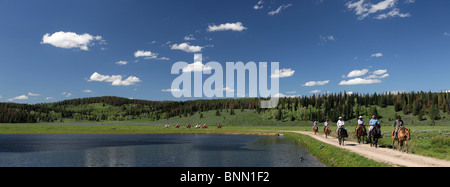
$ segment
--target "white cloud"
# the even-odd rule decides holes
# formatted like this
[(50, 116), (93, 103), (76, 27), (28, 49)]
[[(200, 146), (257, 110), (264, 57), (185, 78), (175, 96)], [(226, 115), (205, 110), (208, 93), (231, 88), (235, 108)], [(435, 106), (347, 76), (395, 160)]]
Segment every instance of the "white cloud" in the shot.
[(349, 76), (349, 78), (362, 76), (368, 73), (369, 70), (368, 69), (364, 69), (362, 70), (354, 70), (350, 72), (347, 76), (348, 78)]
[(188, 64), (187, 66), (183, 68), (183, 72), (194, 72), (203, 71), (207, 71), (212, 69), (213, 68), (209, 66), (205, 66), (201, 61), (198, 61), (191, 64)]
[(34, 93), (28, 92), (28, 96), (40, 96), (40, 94), (36, 94)]
[(314, 93), (312, 94), (320, 93), (322, 91), (320, 90), (314, 90), (312, 91), (308, 92), (310, 93)]
[(3, 98), (0, 94), (0, 99)]
[(383, 54), (381, 53), (374, 53), (376, 54), (372, 54), (371, 57), (379, 58), (383, 56)]
[(277, 14), (281, 12), (281, 10), (283, 10), (293, 5), (291, 3), (286, 5), (284, 4), (283, 4), (275, 10), (269, 12), (268, 15), (272, 16)]
[(115, 63), (119, 65), (125, 65), (129, 63), (126, 61), (119, 61)]
[(450, 35), (450, 33), (446, 32), (442, 35), (449, 37)]
[(192, 34), (189, 35), (184, 37), (184, 40), (188, 41), (195, 40), (197, 39), (195, 38), (194, 38)]
[(12, 98), (8, 99), (8, 101), (21, 100), (28, 100), (29, 99), (28, 96), (24, 95), (22, 95)]
[(160, 91), (167, 92), (179, 92), (182, 90), (178, 89), (163, 89)]
[(55, 99), (52, 97), (47, 97), (44, 99), (49, 100)]
[(289, 94), (293, 94), (297, 92), (295, 91), (288, 91), (285, 93)]
[(179, 44), (173, 44), (171, 47), (172, 50), (180, 50), (190, 53), (197, 52), (201, 52), (203, 48), (204, 47), (198, 46), (192, 46), (188, 44), (190, 43), (183, 43)]
[(289, 69), (282, 69), (280, 70), (275, 70), (274, 74), (271, 75), (271, 78), (279, 78), (288, 77), (292, 76), (295, 72), (295, 70)]
[(227, 87), (223, 88), (223, 91), (228, 92), (235, 92), (235, 90), (231, 88)]
[(139, 50), (135, 52), (134, 55), (136, 58), (141, 57), (145, 57), (147, 59), (152, 59), (157, 58), (158, 53), (157, 55), (157, 53), (153, 53), (150, 51)]
[(381, 83), (381, 80), (377, 79), (373, 79), (359, 78), (354, 78), (356, 79), (351, 79), (346, 81), (344, 80), (339, 83), (339, 85), (353, 85), (370, 84)]
[(81, 50), (87, 51), (89, 45), (92, 45), (92, 42), (96, 40), (100, 40), (100, 43), (105, 43), (101, 36), (93, 36), (87, 33), (79, 35), (73, 32), (66, 32), (60, 31), (54, 33), (50, 35), (49, 33), (45, 34), (42, 39), (41, 44), (50, 44), (56, 47), (69, 49), (72, 48), (78, 48)]
[(61, 94), (66, 96), (64, 97), (69, 97), (73, 94), (67, 92), (62, 92)]
[(94, 93), (92, 92), (94, 91), (90, 90), (86, 89), (88, 90), (82, 90), (82, 92), (89, 93)]
[[(374, 17), (374, 18), (379, 19), (385, 19), (391, 17), (399, 17), (403, 18), (412, 16), (408, 13), (400, 13), (400, 11), (397, 7), (398, 0), (383, 0), (377, 3), (378, 4), (374, 4), (369, 0), (352, 0), (348, 2), (347, 1), (346, 5), (349, 10), (353, 10), (358, 17), (359, 20), (362, 20), (372, 14), (376, 14), (380, 12), (384, 12), (389, 11), (386, 13), (381, 13)], [(407, 4), (411, 4), (415, 2), (414, 0), (408, 0), (404, 2)]]
[(133, 76), (129, 76), (127, 79), (123, 80), (121, 79), (123, 78), (122, 75), (110, 75), (112, 76), (106, 75), (102, 75), (96, 72), (94, 73), (93, 73), (88, 81), (108, 82), (111, 82), (113, 86), (127, 86), (134, 85), (139, 82), (141, 82), (141, 80), (137, 77)]
[(212, 25), (208, 26), (208, 31), (210, 32), (221, 31), (225, 31), (229, 30), (234, 31), (242, 31), (246, 29), (241, 22), (238, 22), (234, 23), (229, 23), (221, 24), (217, 26), (218, 25)]
[(381, 70), (382, 69), (378, 70), (377, 70), (373, 72), (374, 75), (378, 75), (385, 74), (387, 71), (387, 69)]
[(310, 87), (319, 85), (321, 86), (329, 83), (330, 81), (331, 80), (327, 80), (323, 81), (310, 81), (306, 83), (303, 85), (301, 86), (305, 86)]
[(263, 8), (263, 6), (264, 2), (261, 0), (259, 1), (258, 2), (255, 6), (254, 4), (253, 8), (254, 10), (258, 10)]

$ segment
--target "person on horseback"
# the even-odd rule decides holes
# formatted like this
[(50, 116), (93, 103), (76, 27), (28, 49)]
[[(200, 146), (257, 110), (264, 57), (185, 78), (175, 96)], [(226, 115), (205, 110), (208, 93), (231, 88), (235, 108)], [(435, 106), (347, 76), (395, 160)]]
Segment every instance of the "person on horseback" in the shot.
[(380, 124), (378, 120), (376, 118), (375, 120), (375, 115), (373, 115), (371, 120), (369, 122), (370, 128), (369, 129), (369, 133), (368, 131), (370, 137), (370, 132), (371, 132), (375, 125), (379, 125)]
[(325, 130), (328, 126), (329, 124), (327, 118), (324, 123), (324, 133), (325, 131)]
[(339, 119), (337, 123), (337, 128), (338, 126), (337, 131), (336, 133), (339, 134), (340, 127), (341, 128), (342, 128), (346, 130), (347, 130), (345, 127), (345, 123), (342, 118), (343, 117), (339, 117)]
[(318, 125), (317, 121), (314, 121), (314, 124), (313, 129), (316, 134), (316, 128), (318, 133)]
[(397, 139), (398, 133), (403, 126), (404, 128), (404, 122), (402, 120), (400, 114), (399, 116), (398, 114), (397, 119), (393, 124), (394, 129), (394, 133), (395, 139)]
[(364, 121), (362, 118), (364, 117), (360, 116), (359, 115), (358, 121), (358, 125), (356, 129), (357, 129), (357, 131), (361, 128), (365, 128)]

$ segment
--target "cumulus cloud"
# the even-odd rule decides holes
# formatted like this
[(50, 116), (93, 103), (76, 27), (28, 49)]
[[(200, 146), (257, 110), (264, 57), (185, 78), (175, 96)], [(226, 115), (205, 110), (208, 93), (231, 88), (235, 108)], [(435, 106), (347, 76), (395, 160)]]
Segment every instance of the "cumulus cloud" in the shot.
[(275, 10), (269, 12), (268, 15), (272, 16), (278, 14), (283, 10), (291, 6), (292, 6), (291, 2), (290, 4), (283, 4), (280, 6)]
[(188, 43), (182, 43), (180, 44), (173, 44), (171, 47), (172, 50), (180, 50), (190, 53), (197, 52), (201, 52), (203, 48), (204, 47), (198, 46), (192, 46)]
[(271, 76), (271, 78), (280, 78), (293, 76), (293, 75), (295, 72), (295, 70), (289, 69), (277, 69), (279, 70), (275, 70), (275, 71)]
[(113, 86), (127, 86), (134, 85), (139, 82), (141, 82), (141, 80), (137, 77), (133, 76), (129, 76), (127, 79), (123, 80), (122, 81), (123, 77), (122, 75), (110, 75), (112, 76), (106, 75), (102, 75), (96, 72), (92, 74), (88, 81), (107, 82), (111, 82)]
[(61, 95), (65, 95), (65, 97), (69, 97), (73, 94), (66, 92), (62, 92)]
[(160, 91), (165, 92), (179, 92), (182, 90), (178, 89), (163, 89)]
[(344, 80), (339, 83), (339, 85), (355, 85), (366, 84), (370, 84), (381, 83), (381, 80), (377, 79), (373, 79), (359, 78), (354, 78), (356, 79)]
[(125, 65), (129, 63), (126, 61), (119, 61), (115, 63), (119, 65)]
[(258, 2), (255, 6), (254, 4), (253, 8), (254, 10), (258, 10), (263, 8), (263, 6), (264, 2), (261, 0), (259, 1)]
[(238, 22), (234, 23), (229, 23), (221, 24), (217, 26), (218, 25), (212, 25), (208, 26), (208, 31), (210, 32), (221, 31), (225, 31), (229, 30), (234, 31), (242, 31), (246, 29), (241, 22)]
[(141, 57), (150, 58), (148, 59), (153, 58), (157, 58), (158, 53), (157, 55), (157, 53), (153, 53), (150, 51), (139, 50), (135, 52), (134, 55), (136, 58)]
[(56, 47), (69, 49), (72, 48), (78, 48), (85, 51), (89, 50), (87, 46), (92, 45), (94, 41), (100, 41), (100, 43), (104, 43), (106, 41), (102, 40), (102, 36), (94, 36), (90, 34), (85, 33), (80, 35), (73, 32), (66, 32), (60, 31), (54, 33), (50, 35), (50, 33), (45, 34), (42, 39), (41, 44), (50, 44)]
[(381, 53), (374, 53), (376, 54), (372, 54), (371, 57), (379, 58), (383, 56), (383, 54)]
[(316, 94), (321, 92), (321, 90), (315, 90), (308, 92), (311, 93)]
[(8, 101), (23, 100), (28, 100), (29, 99), (28, 96), (25, 95), (21, 95), (13, 98), (8, 99)]
[(319, 85), (321, 86), (329, 83), (330, 81), (331, 80), (327, 80), (323, 81), (312, 81), (308, 82), (301, 86), (305, 86), (310, 87)]
[(40, 96), (40, 94), (36, 94), (34, 93), (28, 92), (28, 96)]
[(368, 69), (364, 69), (362, 70), (354, 70), (350, 72), (347, 76), (348, 78), (349, 76), (349, 78), (362, 76), (368, 73), (369, 70)]
[[(352, 0), (348, 2), (347, 1), (346, 5), (349, 10), (353, 10), (358, 17), (359, 21), (364, 19), (372, 14), (379, 14), (373, 18), (378, 19), (384, 19), (392, 17), (399, 17), (403, 18), (412, 16), (408, 13), (400, 13), (400, 11), (398, 7), (397, 9), (398, 0), (383, 0), (375, 4), (371, 3), (371, 1), (369, 0)], [(408, 0), (404, 3), (409, 4), (411, 4), (415, 2), (414, 0)]]

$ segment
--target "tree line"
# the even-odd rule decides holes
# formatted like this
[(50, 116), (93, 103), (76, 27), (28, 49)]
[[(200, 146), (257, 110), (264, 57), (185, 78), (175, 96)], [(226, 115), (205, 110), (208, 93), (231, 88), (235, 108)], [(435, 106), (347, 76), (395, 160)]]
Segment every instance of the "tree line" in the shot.
[(259, 102), (269, 98), (256, 98), (218, 99), (183, 101), (154, 101), (130, 99), (111, 96), (74, 99), (51, 103), (34, 104), (0, 103), (0, 123), (26, 123), (49, 122), (62, 122), (67, 119), (97, 121), (123, 121), (141, 118), (154, 121), (176, 117), (185, 117), (212, 110), (216, 110), (216, 115), (221, 115), (223, 108), (232, 116), (235, 110), (251, 110), (261, 115), (261, 117), (270, 120), (289, 121), (322, 121), (326, 119), (336, 122), (340, 116), (347, 120), (353, 119), (361, 115), (378, 115), (377, 107), (393, 106), (396, 112), (401, 112), (406, 115), (415, 115), (420, 121), (426, 115), (433, 120), (441, 119), (440, 111), (450, 113), (450, 93), (446, 92), (433, 93), (425, 92), (366, 94), (340, 92), (342, 93), (322, 94), (289, 98), (280, 98), (278, 106), (272, 109), (262, 109)]

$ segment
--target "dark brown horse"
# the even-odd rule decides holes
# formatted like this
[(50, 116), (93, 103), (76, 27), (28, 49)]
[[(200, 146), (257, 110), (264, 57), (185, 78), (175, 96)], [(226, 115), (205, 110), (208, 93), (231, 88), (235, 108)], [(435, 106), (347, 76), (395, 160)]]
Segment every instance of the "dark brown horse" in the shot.
[(180, 128), (180, 125), (178, 124), (174, 127), (176, 128)]
[(410, 134), (410, 129), (406, 129), (405, 127), (401, 127), (398, 133), (397, 138), (395, 136), (394, 131), (392, 131), (392, 146), (395, 151), (395, 147), (394, 144), (397, 139), (397, 148), (399, 151), (403, 151), (403, 144), (404, 144), (406, 148), (406, 152), (408, 153), (408, 148), (407, 141), (411, 139)]
[(220, 124), (218, 124), (217, 129), (221, 129), (222, 127), (222, 125)]
[(191, 128), (191, 124), (190, 123), (185, 127), (187, 128)]
[(378, 124), (373, 127), (373, 128), (370, 132), (369, 137), (370, 145), (371, 147), (375, 147), (378, 148), (378, 145), (377, 145), (379, 137), (380, 138), (382, 138), (381, 130), (381, 126)]
[(349, 137), (348, 136), (347, 131), (345, 128), (341, 127), (338, 132), (338, 135), (339, 145), (343, 145), (344, 147), (345, 143), (345, 138)]
[(358, 139), (358, 143), (360, 144), (362, 140), (363, 141), (365, 140), (367, 135), (365, 125), (358, 125), (355, 130), (357, 139)]

